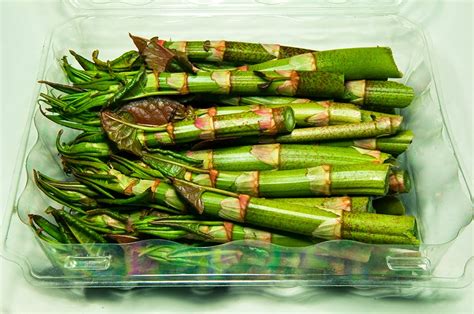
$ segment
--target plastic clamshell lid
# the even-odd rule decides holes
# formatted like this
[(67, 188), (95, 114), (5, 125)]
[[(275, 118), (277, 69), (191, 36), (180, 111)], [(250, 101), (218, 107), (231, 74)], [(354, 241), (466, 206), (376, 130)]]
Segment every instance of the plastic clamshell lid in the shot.
[(150, 10), (160, 10), (160, 14), (171, 9), (170, 13), (177, 11), (181, 13), (190, 10), (196, 15), (196, 9), (205, 10), (207, 14), (216, 11), (231, 11), (233, 12), (241, 10), (254, 15), (263, 14), (281, 13), (290, 14), (309, 14), (317, 12), (321, 12), (334, 14), (356, 13), (360, 14), (389, 13), (396, 13), (404, 0), (183, 0), (179, 1), (167, 0), (121, 0), (117, 1), (111, 0), (65, 0), (66, 3), (78, 10), (90, 13), (92, 11), (102, 14), (112, 14), (126, 10), (133, 10), (134, 15), (142, 13), (150, 14)]

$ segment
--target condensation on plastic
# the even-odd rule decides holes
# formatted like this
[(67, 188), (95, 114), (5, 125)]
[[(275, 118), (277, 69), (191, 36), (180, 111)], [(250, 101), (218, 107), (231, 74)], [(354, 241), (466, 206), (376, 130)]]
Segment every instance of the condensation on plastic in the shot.
[[(133, 47), (127, 33), (176, 39), (221, 39), (276, 43), (318, 49), (378, 45), (392, 47), (398, 65), (405, 75), (400, 81), (414, 87), (417, 95), (412, 105), (400, 112), (405, 116), (404, 126), (415, 131), (415, 140), (408, 151), (399, 159), (412, 173), (414, 189), (403, 197), (410, 214), (417, 216), (419, 232), (424, 243), (416, 255), (409, 247), (385, 245), (370, 245), (349, 241), (328, 241), (303, 249), (288, 249), (263, 243), (236, 242), (203, 248), (189, 248), (170, 241), (151, 240), (125, 245), (111, 244), (51, 246), (37, 239), (26, 225), (30, 213), (42, 213), (48, 205), (59, 206), (39, 192), (32, 179), (32, 170), (36, 169), (54, 178), (65, 178), (54, 144), (59, 127), (43, 117), (37, 109), (36, 100), (45, 87), (41, 85), (33, 94), (30, 123), (23, 142), (22, 153), (13, 183), (14, 187), (2, 232), (2, 254), (22, 267), (26, 279), (36, 285), (55, 287), (87, 287), (188, 286), (255, 285), (295, 287), (295, 293), (311, 293), (308, 286), (350, 286), (360, 288), (378, 286), (384, 289), (356, 290), (360, 294), (384, 296), (397, 295), (419, 295), (426, 288), (448, 287), (455, 288), (464, 287), (472, 281), (474, 259), (469, 252), (458, 252), (455, 259), (445, 254), (472, 219), (472, 201), (471, 192), (455, 154), (443, 116), (444, 109), (436, 83), (427, 40), (417, 26), (396, 14), (396, 8), (400, 1), (385, 1), (367, 10), (372, 1), (302, 1), (265, 0), (240, 2), (202, 0), (174, 2), (143, 0), (138, 8), (127, 1), (71, 0), (71, 7), (79, 15), (55, 29), (45, 44), (39, 79), (54, 81), (65, 80), (57, 61), (71, 49), (88, 56), (94, 49), (100, 49), (102, 59), (112, 58)], [(143, 253), (154, 246), (161, 260), (153, 260)], [(447, 262), (451, 265), (449, 273), (440, 272), (436, 265)], [(171, 265), (165, 259), (171, 256), (181, 258), (182, 263)], [(269, 294), (278, 295), (278, 288), (266, 288)], [(69, 130), (63, 138), (72, 137), (75, 133)]]

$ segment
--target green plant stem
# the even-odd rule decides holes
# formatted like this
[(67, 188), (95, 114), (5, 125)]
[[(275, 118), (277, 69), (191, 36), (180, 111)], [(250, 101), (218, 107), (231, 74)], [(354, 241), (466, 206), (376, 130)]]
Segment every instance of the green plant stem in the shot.
[(265, 170), (278, 169), (283, 170), (305, 168), (326, 164), (337, 165), (371, 163), (382, 163), (390, 158), (388, 154), (351, 147), (331, 147), (316, 145), (284, 144), (262, 144), (258, 145), (231, 147), (194, 151), (187, 151), (186, 156), (194, 159), (203, 161), (203, 168), (208, 169), (213, 168), (218, 170), (241, 171)]
[(366, 213), (353, 213), (341, 211), (337, 214), (333, 212), (322, 210), (312, 207), (296, 206), (287, 203), (266, 199), (254, 198), (241, 194), (230, 195), (211, 188), (207, 188), (184, 181), (175, 179), (173, 183), (179, 194), (193, 206), (199, 214), (203, 214), (239, 222), (245, 222), (257, 226), (326, 239), (351, 239), (364, 242), (377, 243), (418, 244), (419, 242), (416, 236), (416, 225), (414, 217), (408, 216), (395, 216)]
[[(260, 197), (302, 197), (336, 195), (385, 195), (388, 191), (388, 179), (390, 164), (361, 164), (359, 165), (342, 165), (332, 166), (326, 165), (303, 169), (238, 172), (210, 170), (206, 173), (199, 173), (183, 169), (179, 173), (175, 172), (168, 175), (201, 185), (214, 187), (223, 190)], [(166, 173), (165, 167), (159, 167), (161, 172)]]
[(322, 143), (322, 145), (344, 147), (353, 146), (371, 150), (379, 150), (393, 155), (397, 155), (401, 154), (407, 150), (413, 139), (413, 135), (412, 131), (408, 130), (403, 130), (398, 132), (393, 135), (384, 137), (370, 138), (358, 139), (350, 141), (331, 141)]
[(256, 135), (273, 135), (281, 133), (288, 133), (292, 131), (295, 125), (293, 110), (289, 107), (282, 107), (278, 108), (258, 108), (254, 110), (232, 114), (224, 115), (216, 115), (211, 112), (199, 116), (192, 120), (186, 120), (155, 127), (151, 126), (145, 126), (128, 122), (112, 112), (108, 111), (102, 112), (102, 124), (110, 139), (116, 143), (120, 149), (125, 149), (136, 154), (141, 154), (142, 147), (149, 147), (149, 148), (186, 143), (201, 140), (211, 140), (236, 136), (236, 137)]
[(345, 196), (339, 197), (330, 197), (294, 198), (274, 198), (273, 200), (280, 202), (285, 202), (290, 204), (310, 207), (314, 207), (329, 210), (341, 210), (351, 212), (358, 212), (362, 213), (367, 212), (373, 212), (373, 210), (370, 206), (370, 198), (363, 196), (351, 196), (353, 197)]
[(374, 137), (395, 134), (398, 130), (402, 121), (402, 117), (396, 118), (390, 118), (384, 117), (371, 122), (366, 122), (355, 124), (336, 125), (321, 127), (299, 128), (294, 130), (289, 134), (276, 136), (275, 138), (261, 139), (261, 141), (267, 141), (281, 143), (291, 143), (316, 142), (343, 139), (348, 139)]
[(355, 48), (339, 49), (313, 52), (297, 55), (285, 59), (273, 60), (258, 64), (248, 66), (247, 70), (260, 70), (258, 71), (280, 70), (321, 71), (339, 73), (344, 74), (346, 80), (358, 80), (362, 79), (383, 80), (390, 78), (398, 78), (402, 77), (402, 73), (398, 69), (393, 58), (391, 49), (387, 47), (369, 47), (365, 48)]
[(263, 62), (274, 59), (278, 59), (285, 58), (311, 51), (307, 49), (283, 46), (276, 44), (266, 44), (242, 42), (219, 40), (221, 41), (167, 41), (159, 40), (164, 47), (185, 53), (190, 61), (223, 62), (230, 62), (240, 64), (251, 64)]
[(337, 98), (343, 101), (349, 102), (375, 110), (387, 108), (403, 108), (409, 105), (415, 96), (413, 88), (396, 82), (388, 81), (381, 81), (359, 80), (357, 81), (348, 81), (345, 85), (345, 95), (341, 98)]
[[(292, 108), (295, 118), (296, 126), (300, 127), (315, 126), (322, 126), (338, 124), (356, 123), (360, 123), (362, 119), (360, 109), (354, 105), (341, 103), (337, 103), (330, 101), (312, 101), (314, 102), (289, 104), (285, 105), (286, 106)], [(259, 110), (263, 110), (266, 108), (277, 108), (282, 105), (265, 105), (255, 104), (253, 105), (234, 106), (224, 107), (213, 107), (205, 109), (196, 109), (195, 112), (198, 115), (208, 114), (208, 112), (212, 112), (218, 115), (234, 114), (244, 112)]]
[(385, 195), (388, 190), (388, 178), (390, 165), (384, 164), (339, 165), (335, 166), (325, 165), (305, 169), (258, 171), (241, 172), (237, 171), (218, 171), (214, 169), (204, 170), (150, 156), (144, 156), (143, 160), (167, 176), (186, 180), (200, 185), (213, 187), (223, 190), (261, 197), (303, 197), (319, 195)]

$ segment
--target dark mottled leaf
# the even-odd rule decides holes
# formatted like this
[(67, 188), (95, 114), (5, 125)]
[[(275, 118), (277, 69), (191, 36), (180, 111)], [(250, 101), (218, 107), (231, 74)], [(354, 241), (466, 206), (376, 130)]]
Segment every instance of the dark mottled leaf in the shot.
[(131, 114), (135, 122), (140, 124), (155, 125), (162, 125), (170, 122), (182, 120), (191, 116), (192, 116), (192, 108), (184, 105), (177, 101), (170, 98), (162, 97), (148, 97), (142, 99), (131, 101), (119, 109), (119, 112), (127, 112)]
[(198, 185), (190, 183), (186, 181), (176, 179), (172, 179), (173, 185), (180, 196), (184, 198), (187, 202), (195, 208), (199, 214), (202, 214), (204, 210), (204, 206), (201, 197), (202, 193), (205, 192), (205, 189)]

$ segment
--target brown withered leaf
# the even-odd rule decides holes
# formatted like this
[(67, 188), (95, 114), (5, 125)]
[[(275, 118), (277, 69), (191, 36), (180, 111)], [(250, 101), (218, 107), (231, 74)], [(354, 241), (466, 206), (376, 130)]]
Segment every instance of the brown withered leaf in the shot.
[(205, 190), (201, 186), (190, 183), (186, 181), (173, 178), (172, 181), (173, 185), (180, 196), (184, 198), (187, 202), (195, 208), (199, 214), (202, 214), (204, 210), (204, 206), (201, 197), (202, 194)]
[(176, 121), (182, 120), (192, 116), (192, 108), (184, 105), (177, 101), (170, 98), (162, 97), (149, 97), (128, 102), (117, 111), (130, 113), (135, 123), (150, 125), (161, 125)]
[(130, 33), (129, 32), (129, 36), (132, 40), (140, 54), (142, 54), (148, 44), (148, 40), (144, 38), (137, 36), (133, 35)]
[(128, 122), (133, 123), (132, 118), (130, 114), (125, 112), (121, 113), (120, 115), (109, 110), (101, 111), (101, 123), (103, 128), (106, 132), (108, 136), (112, 141), (116, 143), (117, 147), (121, 150), (128, 151), (136, 155), (140, 156), (142, 153), (142, 146), (137, 137), (137, 129), (128, 125), (124, 123), (124, 121)]

